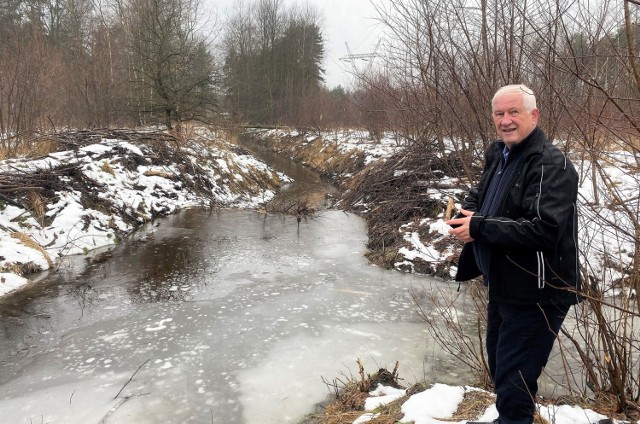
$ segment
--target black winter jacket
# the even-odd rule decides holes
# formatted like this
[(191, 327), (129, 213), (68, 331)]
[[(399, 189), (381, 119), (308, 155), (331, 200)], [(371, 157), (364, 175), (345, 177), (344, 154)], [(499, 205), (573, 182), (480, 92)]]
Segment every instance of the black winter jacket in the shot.
[[(470, 235), (476, 240), (481, 240), (490, 248), (491, 254), (489, 262), (489, 300), (517, 304), (553, 303), (574, 304), (579, 301), (580, 278), (578, 258), (577, 219), (577, 206), (578, 175), (573, 165), (563, 153), (550, 143), (541, 129), (536, 128), (527, 138), (517, 145), (513, 146), (510, 154), (518, 153), (524, 155), (521, 169), (516, 172), (508, 183), (505, 197), (497, 216), (482, 216), (477, 213), (492, 177), (502, 158), (503, 141), (492, 143), (485, 153), (485, 169), (477, 186), (472, 189), (464, 200), (462, 208), (475, 212), (470, 221)], [(466, 243), (461, 252), (456, 280), (465, 281), (480, 275), (473, 251), (473, 243)]]

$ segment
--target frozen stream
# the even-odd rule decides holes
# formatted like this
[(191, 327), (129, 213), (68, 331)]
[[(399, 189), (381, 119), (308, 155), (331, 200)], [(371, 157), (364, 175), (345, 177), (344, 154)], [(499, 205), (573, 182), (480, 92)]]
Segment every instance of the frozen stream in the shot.
[[(408, 384), (437, 377), (439, 382), (456, 378), (449, 357), (441, 359), (413, 305), (410, 293), (438, 283), (425, 278), (382, 270), (369, 264), (363, 255), (367, 238), (363, 220), (351, 214), (330, 210), (297, 224), (295, 217), (234, 210), (190, 210), (152, 224), (111, 251), (88, 258), (78, 257), (68, 260), (58, 273), (0, 301), (0, 421), (4, 423), (240, 423), (274, 424), (298, 422), (330, 393), (321, 378), (331, 380), (344, 374), (357, 376), (356, 358), (363, 358), (367, 373), (400, 362), (400, 374)], [(442, 291), (455, 292), (456, 285), (442, 284)]]

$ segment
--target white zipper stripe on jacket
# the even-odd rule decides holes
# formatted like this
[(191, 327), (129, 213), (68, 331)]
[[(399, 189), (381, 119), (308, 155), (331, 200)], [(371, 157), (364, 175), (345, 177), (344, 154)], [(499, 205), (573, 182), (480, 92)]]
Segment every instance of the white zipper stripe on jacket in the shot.
[(536, 211), (539, 219), (540, 218), (541, 219), (540, 211), (540, 207), (539, 207), (542, 194), (542, 184), (544, 176), (544, 166), (542, 163), (541, 168), (541, 176), (539, 184), (539, 188), (538, 197), (536, 204)]
[(539, 289), (543, 289), (545, 285), (545, 274), (544, 255), (542, 251), (537, 251), (538, 271), (538, 287)]
[[(543, 289), (545, 284), (544, 259), (543, 253), (540, 251), (537, 252), (538, 268), (538, 288)], [(544, 175), (544, 164), (541, 164), (541, 173), (537, 203), (536, 207), (536, 211), (539, 219), (541, 219), (540, 208), (540, 200), (542, 196), (542, 186)]]

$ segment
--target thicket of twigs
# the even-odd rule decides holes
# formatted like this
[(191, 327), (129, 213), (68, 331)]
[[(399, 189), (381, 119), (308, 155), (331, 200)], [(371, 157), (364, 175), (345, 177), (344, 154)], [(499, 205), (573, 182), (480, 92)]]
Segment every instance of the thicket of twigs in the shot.
[[(398, 249), (407, 244), (398, 228), (409, 222), (419, 222), (425, 218), (442, 217), (454, 193), (466, 187), (456, 176), (465, 174), (458, 156), (452, 153), (444, 156), (439, 155), (434, 143), (425, 142), (421, 143), (416, 142), (407, 147), (403, 152), (365, 169), (359, 173), (346, 185), (348, 189), (342, 198), (341, 205), (352, 210), (364, 213), (367, 222), (369, 258), (379, 265), (390, 268), (398, 257)], [(421, 240), (428, 241), (429, 233), (421, 232)], [(430, 266), (421, 267), (417, 264), (419, 270), (429, 273)], [(448, 181), (444, 176), (454, 178)]]

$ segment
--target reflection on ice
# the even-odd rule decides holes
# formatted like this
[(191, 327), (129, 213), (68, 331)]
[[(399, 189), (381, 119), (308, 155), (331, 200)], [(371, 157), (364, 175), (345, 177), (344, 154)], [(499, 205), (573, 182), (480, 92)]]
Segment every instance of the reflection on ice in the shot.
[(89, 266), (79, 279), (49, 285), (40, 296), (14, 297), (12, 305), (0, 305), (4, 317), (19, 310), (20, 326), (4, 320), (0, 342), (0, 408), (5, 423), (52, 422), (76, 423), (97, 422), (106, 418), (109, 423), (296, 423), (329, 393), (321, 378), (333, 379), (341, 372), (347, 373), (360, 356), (368, 373), (400, 362), (400, 375), (411, 384), (433, 371), (431, 363), (424, 363), (428, 336), (412, 305), (410, 289), (432, 283), (427, 279), (385, 271), (369, 265), (363, 255), (366, 234), (361, 219), (338, 211), (323, 212), (318, 219), (301, 222), (299, 229), (295, 218), (239, 211), (190, 211), (161, 222), (148, 242), (125, 242), (114, 251), (112, 260)]

